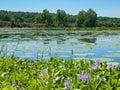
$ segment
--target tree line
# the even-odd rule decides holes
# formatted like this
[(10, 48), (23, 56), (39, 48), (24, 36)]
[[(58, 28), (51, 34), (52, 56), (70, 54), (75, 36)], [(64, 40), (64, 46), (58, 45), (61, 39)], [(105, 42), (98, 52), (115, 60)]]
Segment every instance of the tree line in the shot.
[(77, 15), (71, 15), (67, 13), (63, 10), (58, 9), (56, 13), (51, 13), (46, 9), (45, 9), (41, 12), (43, 13), (27, 12), (16, 12), (10, 11), (0, 10), (0, 27), (120, 27), (120, 18), (101, 17), (97, 17), (97, 13), (93, 10), (91, 9), (86, 10), (88, 11), (81, 10), (83, 11), (79, 11)]

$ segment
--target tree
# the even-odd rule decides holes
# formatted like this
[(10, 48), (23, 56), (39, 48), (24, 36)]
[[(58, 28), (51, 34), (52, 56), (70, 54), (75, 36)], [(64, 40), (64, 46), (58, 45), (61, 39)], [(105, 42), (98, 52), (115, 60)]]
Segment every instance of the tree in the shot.
[(57, 14), (56, 18), (58, 26), (65, 26), (67, 24), (68, 20), (68, 18), (66, 12), (63, 10), (59, 10), (61, 9), (57, 10)]
[(41, 14), (37, 14), (35, 17), (35, 22), (38, 23), (42, 23), (42, 19)]
[(32, 12), (16, 12), (10, 11), (0, 10), (0, 27), (33, 27), (50, 26), (60, 26), (65, 27), (63, 26), (68, 27), (66, 26), (74, 27), (76, 25), (79, 27), (96, 27), (94, 26), (101, 27), (120, 27), (120, 18), (110, 17), (97, 17), (97, 16), (96, 12), (91, 9), (90, 9), (86, 11), (81, 11), (77, 14), (79, 15), (73, 15), (65, 14), (67, 13), (63, 10), (57, 10), (57, 13), (50, 13), (46, 8), (42, 13)]
[(91, 9), (90, 9), (86, 12), (84, 24), (86, 27), (94, 27), (96, 24), (97, 19), (97, 15), (95, 11)]
[(5, 21), (9, 21), (10, 19), (7, 13), (7, 11), (0, 11), (0, 20)]
[(84, 26), (84, 24), (86, 12), (82, 10), (82, 11), (79, 12), (76, 18), (76, 23), (78, 27)]
[(52, 16), (47, 9), (43, 10), (43, 11), (41, 15), (41, 22), (45, 24), (47, 25), (45, 26), (50, 26), (54, 23), (53, 22)]

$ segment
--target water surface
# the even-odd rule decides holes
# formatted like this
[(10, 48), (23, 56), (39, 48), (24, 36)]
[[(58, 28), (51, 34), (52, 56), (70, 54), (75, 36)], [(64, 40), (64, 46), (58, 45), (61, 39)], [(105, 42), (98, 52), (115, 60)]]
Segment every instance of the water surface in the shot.
[[(0, 29), (0, 47), (1, 49), (4, 47), (3, 51), (7, 53), (7, 55), (14, 55), (23, 58), (29, 58), (33, 60), (44, 58), (47, 60), (52, 56), (56, 56), (61, 57), (67, 60), (72, 59), (77, 60), (85, 58), (89, 60), (98, 58), (102, 60), (120, 62), (120, 31), (103, 31), (105, 30), (99, 31), (71, 31), (59, 30), (61, 31), (50, 30), (46, 31), (42, 30), (43, 31), (35, 30), (29, 30), (13, 29), (15, 30), (9, 29)], [(1, 57), (3, 54), (4, 53), (1, 53)]]

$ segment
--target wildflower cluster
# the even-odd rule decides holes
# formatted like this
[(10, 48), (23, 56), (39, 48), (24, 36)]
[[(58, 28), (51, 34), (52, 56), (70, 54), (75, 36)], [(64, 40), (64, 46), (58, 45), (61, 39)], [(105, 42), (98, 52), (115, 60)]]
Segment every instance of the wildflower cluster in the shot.
[(89, 81), (89, 74), (87, 73), (82, 73), (84, 74), (80, 74), (79, 77), (84, 83)]
[(115, 66), (111, 63), (107, 64), (109, 63), (103, 62), (101, 64), (100, 60), (93, 61), (79, 60), (81, 61), (66, 60), (66, 61), (60, 58), (55, 57), (57, 58), (52, 58), (48, 61), (44, 61), (40, 60), (36, 61), (26, 60), (22, 60), (22, 62), (17, 58), (7, 58), (1, 59), (0, 64), (0, 86), (1, 90), (12, 90), (16, 89), (21, 90), (78, 90), (85, 90), (89, 89), (94, 90), (107, 90), (105, 89), (112, 90), (119, 90), (120, 84), (120, 68), (116, 66)]
[(107, 69), (114, 69), (114, 65), (110, 63), (109, 65), (108, 63)]
[(90, 70), (93, 71), (97, 69), (98, 69), (102, 68), (100, 66), (100, 61), (97, 59), (94, 64), (93, 63), (90, 67)]

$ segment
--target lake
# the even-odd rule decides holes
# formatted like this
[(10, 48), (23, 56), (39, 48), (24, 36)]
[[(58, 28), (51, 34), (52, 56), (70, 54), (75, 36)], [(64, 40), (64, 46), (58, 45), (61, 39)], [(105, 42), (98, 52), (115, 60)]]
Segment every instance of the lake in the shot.
[(63, 58), (67, 60), (74, 59), (72, 60), (77, 60), (84, 59), (84, 58), (89, 60), (93, 59), (100, 59), (104, 61), (111, 61), (120, 62), (120, 31), (114, 30), (116, 31), (103, 31), (105, 30), (99, 31), (69, 31), (61, 30), (57, 31), (53, 30), (43, 30), (21, 29), (15, 29), (3, 28), (5, 29), (0, 29), (0, 48), (2, 52), (0, 55), (1, 57), (4, 54), (8, 56), (12, 55), (23, 58), (28, 58), (34, 60), (40, 59), (43, 58), (47, 60), (51, 57), (59, 57)]

